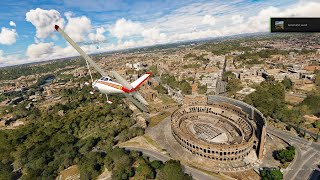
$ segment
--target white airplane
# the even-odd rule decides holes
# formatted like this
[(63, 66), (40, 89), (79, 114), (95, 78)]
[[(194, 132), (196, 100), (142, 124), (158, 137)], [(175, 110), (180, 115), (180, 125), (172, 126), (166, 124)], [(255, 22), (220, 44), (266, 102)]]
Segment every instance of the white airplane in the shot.
[[(73, 46), (86, 61), (87, 66), (91, 79), (93, 89), (101, 93), (106, 94), (107, 101), (110, 105), (113, 102), (108, 99), (108, 94), (119, 94), (119, 93), (123, 94), (131, 101), (140, 109), (145, 112), (148, 112), (146, 105), (148, 105), (147, 101), (145, 100), (137, 90), (142, 84), (145, 80), (146, 81), (151, 75), (150, 71), (143, 75), (135, 81), (130, 84), (115, 71), (110, 71), (111, 74), (119, 83), (113, 81), (83, 50), (57, 25), (55, 25), (55, 29), (63, 36), (65, 40), (69, 42), (71, 46)], [(90, 69), (89, 64), (93, 66), (102, 76), (100, 79), (93, 81)], [(94, 92), (92, 91), (89, 93), (93, 94)], [(88, 81), (86, 84), (89, 85)]]

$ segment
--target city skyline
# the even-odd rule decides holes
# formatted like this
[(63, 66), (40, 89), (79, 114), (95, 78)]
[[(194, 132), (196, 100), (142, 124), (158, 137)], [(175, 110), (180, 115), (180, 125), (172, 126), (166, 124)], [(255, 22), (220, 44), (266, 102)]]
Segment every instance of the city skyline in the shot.
[[(320, 15), (316, 7), (320, 7), (320, 2), (312, 1), (301, 1), (287, 0), (280, 2), (274, 1), (240, 0), (228, 2), (214, 1), (196, 1), (192, 0), (168, 2), (164, 1), (137, 1), (133, 2), (125, 1), (109, 1), (105, 2), (97, 0), (98, 1), (79, 1), (45, 2), (17, 2), (3, 1), (1, 7), (0, 56), (0, 67), (73, 56), (77, 54), (65, 41), (54, 32), (54, 25), (59, 24), (77, 42), (82, 43), (85, 51), (89, 53), (94, 53), (145, 46), (206, 38), (210, 38), (247, 33), (268, 32), (269, 28), (269, 18), (275, 16), (315, 17)], [(88, 43), (99, 45), (84, 45)]]

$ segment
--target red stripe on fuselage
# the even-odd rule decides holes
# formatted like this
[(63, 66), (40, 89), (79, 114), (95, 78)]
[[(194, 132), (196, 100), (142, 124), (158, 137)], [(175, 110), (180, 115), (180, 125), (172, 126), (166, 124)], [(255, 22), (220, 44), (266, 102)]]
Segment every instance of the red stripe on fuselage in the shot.
[[(117, 85), (107, 82), (102, 81), (98, 81), (98, 83), (103, 83), (101, 84), (107, 85), (111, 87), (113, 87), (117, 89), (120, 89), (126, 93), (130, 93), (136, 91), (142, 83), (146, 81), (150, 76), (149, 76), (146, 78), (135, 87), (131, 89), (129, 89), (123, 86)], [(150, 72), (145, 73), (151, 75), (153, 74)]]
[(122, 88), (122, 86), (108, 82), (103, 81), (99, 81), (96, 83), (98, 83), (109, 86), (114, 88), (119, 89), (121, 90)]

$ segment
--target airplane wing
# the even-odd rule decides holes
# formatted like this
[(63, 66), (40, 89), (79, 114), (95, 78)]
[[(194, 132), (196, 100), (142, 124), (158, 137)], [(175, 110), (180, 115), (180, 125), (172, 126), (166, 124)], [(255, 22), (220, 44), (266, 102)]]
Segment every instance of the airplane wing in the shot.
[(57, 25), (55, 25), (55, 29), (63, 36), (65, 40), (69, 42), (69, 43), (86, 61), (90, 63), (90, 65), (91, 65), (103, 76), (107, 76), (107, 75), (93, 60), (78, 46), (64, 31)]
[(150, 111), (146, 108), (148, 107), (146, 107), (141, 103), (132, 97), (131, 95), (124, 93), (125, 96), (137, 107), (141, 110), (145, 112), (149, 112)]

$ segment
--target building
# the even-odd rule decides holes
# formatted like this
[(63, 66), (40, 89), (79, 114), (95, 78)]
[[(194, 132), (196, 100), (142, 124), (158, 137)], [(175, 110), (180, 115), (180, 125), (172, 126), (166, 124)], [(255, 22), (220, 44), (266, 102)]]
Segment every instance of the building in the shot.
[(171, 117), (172, 134), (179, 144), (194, 154), (203, 157), (218, 161), (231, 161), (235, 162), (243, 160), (248, 156), (251, 151), (255, 151), (258, 147), (258, 140), (254, 133), (254, 129), (255, 125), (249, 120), (248, 115), (239, 108), (233, 105), (224, 103), (216, 103), (218, 104), (206, 105), (196, 105), (184, 107), (174, 112)]
[(198, 97), (193, 96), (193, 102), (190, 95), (187, 99), (182, 107), (174, 112), (171, 116), (171, 132), (174, 138), (181, 148), (187, 150), (191, 154), (187, 156), (192, 159), (192, 156), (199, 156), (192, 161), (198, 161), (201, 165), (204, 161), (207, 163), (216, 164), (216, 166), (212, 166), (209, 171), (241, 171), (253, 168), (256, 163), (263, 159), (264, 153), (264, 144), (266, 136), (266, 123), (265, 119), (261, 113), (253, 107), (243, 102), (236, 100), (220, 96), (211, 96), (207, 97), (207, 104), (194, 102), (200, 102)]

